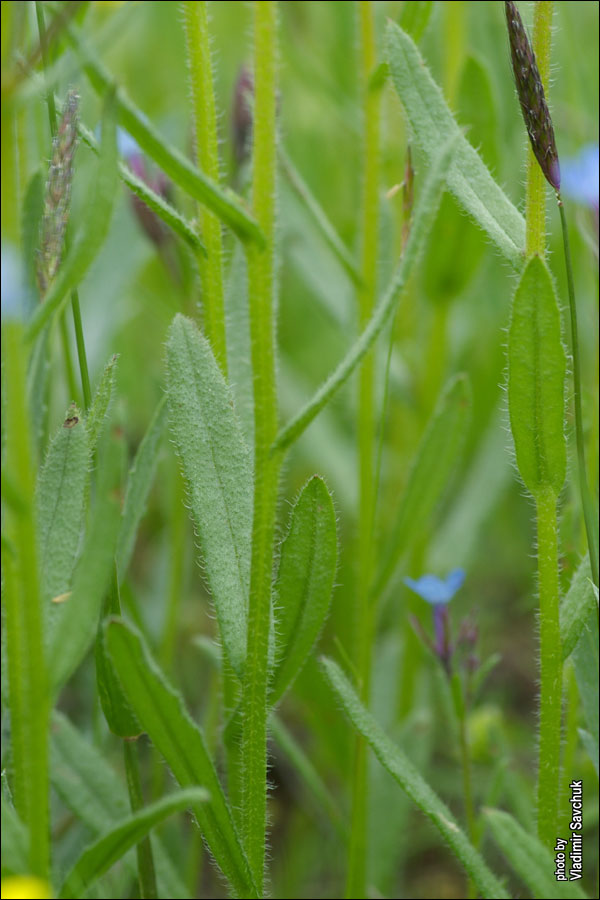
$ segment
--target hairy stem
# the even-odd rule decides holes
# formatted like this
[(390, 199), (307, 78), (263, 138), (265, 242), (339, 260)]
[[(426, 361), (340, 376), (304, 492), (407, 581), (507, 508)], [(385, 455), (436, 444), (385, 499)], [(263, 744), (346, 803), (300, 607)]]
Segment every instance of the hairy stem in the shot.
[[(526, 190), (526, 254), (528, 258), (534, 255), (544, 256), (546, 245), (546, 181), (545, 176), (535, 156), (530, 142), (528, 140)], [(538, 0), (534, 6), (533, 47), (542, 83), (547, 90), (549, 82), (550, 64), (551, 32), (553, 8), (552, 0)]]
[[(373, 634), (373, 611), (371, 607), (370, 585), (372, 574), (372, 543), (375, 502), (374, 468), (376, 431), (374, 409), (374, 358), (372, 350), (365, 358), (360, 372), (358, 406), (359, 508), (357, 541), (356, 656), (361, 698), (368, 707), (370, 689)], [(359, 62), (363, 110), (363, 173), (361, 286), (358, 291), (359, 323), (362, 331), (371, 317), (377, 296), (377, 271), (380, 140), (380, 92), (371, 88), (370, 80), (377, 62), (372, 2), (362, 0), (358, 4), (360, 39)], [(367, 746), (363, 736), (357, 735), (355, 739), (352, 816), (346, 891), (347, 898), (366, 896), (367, 814), (368, 790)]]
[(270, 0), (254, 3), (254, 134), (252, 186), (253, 210), (266, 242), (264, 250), (252, 245), (247, 247), (251, 352), (254, 394), (255, 477), (247, 651), (243, 689), (243, 725), (242, 748), (244, 765), (242, 818), (246, 848), (251, 869), (261, 896), (263, 891), (266, 817), (268, 645), (269, 641), (274, 533), (280, 454), (270, 455), (270, 449), (277, 432), (274, 301), (275, 293), (274, 253), (275, 199), (277, 159), (276, 140), (276, 3)]

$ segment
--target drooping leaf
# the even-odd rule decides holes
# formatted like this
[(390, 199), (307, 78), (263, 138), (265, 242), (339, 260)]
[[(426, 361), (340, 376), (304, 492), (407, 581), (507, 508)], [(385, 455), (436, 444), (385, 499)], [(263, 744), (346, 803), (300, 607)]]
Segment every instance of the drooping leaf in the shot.
[(59, 898), (75, 898), (81, 896), (81, 892), (85, 891), (132, 847), (138, 843), (157, 825), (170, 815), (190, 807), (197, 807), (210, 799), (207, 790), (197, 787), (179, 790), (132, 814), (112, 826), (107, 833), (85, 849), (67, 876), (59, 892)]
[(108, 233), (118, 178), (117, 167), (116, 122), (116, 106), (114, 93), (110, 92), (106, 96), (102, 120), (101, 152), (97, 174), (94, 180), (93, 196), (86, 208), (86, 215), (84, 223), (61, 265), (56, 276), (49, 286), (42, 305), (38, 306), (28, 325), (26, 334), (27, 340), (33, 340), (37, 336), (53, 314), (65, 300), (69, 291), (79, 284), (99, 252)]
[[(61, 713), (55, 710), (52, 720), (51, 749), (51, 777), (52, 785), (66, 806), (90, 831), (92, 835), (99, 836), (106, 831), (109, 824), (127, 816), (130, 810), (126, 786), (106, 760), (104, 754), (85, 738), (77, 728)], [(190, 895), (160, 839), (152, 835), (153, 848), (159, 892), (164, 896), (186, 900)], [(133, 858), (129, 857), (123, 860), (133, 880), (137, 875), (137, 865)]]
[(38, 480), (37, 493), (37, 505), (41, 585), (43, 601), (47, 602), (67, 592), (70, 586), (80, 541), (85, 504), (86, 487), (89, 476), (89, 445), (85, 425), (76, 407), (71, 407), (68, 411), (64, 422), (52, 441)]
[(564, 401), (566, 358), (561, 339), (560, 315), (552, 278), (545, 262), (538, 256), (529, 260), (520, 280), (513, 300), (508, 343), (508, 399), (511, 427), (519, 472), (528, 490), (535, 496), (544, 488), (550, 487), (557, 496), (563, 486), (566, 470), (566, 444), (564, 430)]
[(561, 605), (560, 615), (561, 644), (563, 655), (563, 659), (567, 659), (576, 645), (590, 617), (594, 612), (596, 606), (591, 578), (591, 571), (587, 555), (581, 562), (573, 576), (567, 593)]
[(417, 144), (432, 163), (440, 146), (453, 136), (457, 138), (456, 152), (447, 177), (448, 187), (463, 208), (479, 225), (496, 245), (502, 254), (515, 268), (520, 269), (523, 263), (525, 248), (525, 226), (524, 219), (493, 178), (479, 155), (462, 133), (447, 105), (440, 89), (433, 79), (411, 37), (394, 23), (389, 22), (387, 32), (387, 53), (393, 84), (403, 104)]
[(194, 813), (209, 849), (234, 890), (241, 896), (257, 897), (256, 891), (244, 852), (235, 828), (233, 818), (200, 729), (187, 714), (181, 699), (167, 682), (148, 652), (140, 635), (121, 620), (114, 619), (106, 625), (107, 648), (126, 695), (138, 719), (182, 786), (202, 784), (210, 792), (211, 802), (194, 807)]
[(275, 704), (295, 678), (305, 662), (323, 626), (330, 606), (337, 561), (337, 544), (335, 512), (330, 494), (323, 480), (314, 475), (303, 488), (291, 512), (289, 531), (282, 544), (276, 588), (276, 628), (277, 638), (276, 663), (273, 678), (271, 701)]
[(448, 383), (442, 393), (415, 455), (398, 507), (398, 514), (384, 555), (384, 559), (376, 583), (376, 592), (380, 593), (385, 587), (403, 553), (418, 536), (433, 512), (456, 467), (464, 440), (470, 417), (471, 393), (469, 381), (465, 375), (457, 375)]
[(521, 826), (513, 816), (506, 812), (496, 809), (485, 809), (485, 816), (496, 842), (502, 851), (508, 863), (526, 885), (533, 896), (560, 900), (560, 898), (575, 898), (575, 900), (584, 900), (586, 895), (576, 883), (568, 881), (557, 882), (554, 875), (556, 866), (554, 858), (549, 850), (538, 840), (537, 836)]
[(125, 577), (133, 550), (140, 521), (144, 513), (148, 496), (154, 479), (166, 423), (166, 399), (162, 397), (146, 432), (139, 446), (128, 476), (116, 554), (117, 568), (120, 582)]
[(371, 746), (380, 763), (386, 768), (418, 808), (427, 816), (437, 829), (448, 846), (475, 884), (484, 898), (509, 898), (509, 894), (490, 870), (481, 855), (473, 846), (455, 821), (451, 812), (422, 777), (402, 751), (393, 744), (360, 701), (355, 691), (337, 664), (329, 659), (322, 659), (325, 673), (335, 693), (340, 700), (353, 725)]
[(246, 648), (246, 610), (249, 585), (253, 490), (250, 460), (232, 405), (230, 390), (225, 382), (208, 343), (191, 320), (177, 314), (170, 328), (167, 344), (167, 389), (171, 429), (189, 494), (191, 513), (198, 533), (207, 579), (215, 606), (222, 640), (231, 665), (238, 674), (242, 671)]
[(118, 355), (113, 355), (105, 367), (86, 417), (86, 427), (88, 434), (90, 453), (94, 452), (107, 419), (112, 402), (116, 379), (116, 371), (118, 359)]

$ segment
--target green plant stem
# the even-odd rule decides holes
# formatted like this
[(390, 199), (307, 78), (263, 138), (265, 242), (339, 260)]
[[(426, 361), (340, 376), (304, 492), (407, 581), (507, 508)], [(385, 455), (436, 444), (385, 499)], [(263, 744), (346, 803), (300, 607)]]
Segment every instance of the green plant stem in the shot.
[[(526, 255), (528, 259), (534, 255), (545, 256), (546, 242), (546, 180), (528, 140), (526, 190)], [(552, 0), (537, 0), (534, 7), (533, 46), (542, 83), (546, 91), (549, 83), (551, 38), (553, 6)]]
[[(199, 168), (215, 183), (219, 183), (219, 163), (216, 110), (213, 85), (208, 16), (208, 3), (204, 0), (185, 0), (183, 7), (192, 95), (192, 103), (197, 162)], [(227, 365), (223, 265), (223, 250), (221, 224), (216, 215), (205, 207), (200, 206), (199, 213), (202, 232), (206, 248), (206, 254), (198, 253), (197, 258), (201, 276), (205, 333), (210, 342), (216, 359), (225, 377), (227, 377)]]
[[(365, 705), (369, 706), (373, 638), (373, 614), (370, 591), (372, 574), (373, 526), (375, 503), (374, 465), (376, 436), (374, 390), (374, 357), (372, 351), (364, 358), (359, 377), (358, 407), (359, 507), (357, 538), (356, 636), (355, 641), (360, 696)], [(358, 291), (359, 324), (362, 331), (370, 319), (377, 299), (377, 267), (380, 145), (380, 91), (372, 89), (370, 81), (377, 62), (373, 8), (370, 0), (360, 0), (358, 5), (360, 38), (359, 63), (363, 110), (363, 169), (361, 286)], [(368, 788), (367, 745), (361, 734), (356, 735), (352, 793), (352, 815), (346, 888), (346, 898), (366, 896)]]
[(61, 342), (66, 381), (71, 401), (77, 402), (79, 393), (76, 381), (69, 339), (68, 328), (65, 314), (63, 311), (59, 318), (59, 325)]
[(251, 354), (254, 395), (254, 451), (255, 473), (251, 568), (246, 659), (243, 689), (243, 725), (242, 746), (244, 767), (242, 821), (247, 856), (260, 896), (263, 892), (266, 816), (268, 647), (269, 642), (274, 533), (280, 454), (271, 455), (270, 449), (277, 432), (274, 313), (275, 282), (274, 261), (275, 203), (277, 158), (276, 145), (276, 3), (270, 0), (254, 3), (254, 134), (252, 185), (253, 210), (266, 242), (264, 250), (252, 245), (247, 247)]
[[(89, 410), (92, 400), (90, 383), (78, 291), (74, 289), (71, 294), (71, 302), (83, 397), (85, 411)], [(61, 336), (67, 380), (70, 390), (74, 393), (74, 382), (70, 348), (63, 312), (61, 316)], [(49, 62), (44, 17), (42, 4), (37, 0), (36, 5), (36, 14), (40, 40), (40, 47), (44, 72), (48, 70)], [(53, 89), (49, 86), (46, 92), (46, 96), (51, 134), (54, 139), (57, 132), (57, 115)], [(64, 252), (66, 253), (69, 244), (65, 237)]]
[(593, 582), (598, 587), (599, 579), (598, 547), (594, 509), (588, 483), (585, 456), (585, 445), (583, 427), (581, 373), (581, 366), (578, 333), (577, 311), (567, 222), (563, 203), (559, 195), (558, 202), (562, 228), (569, 301), (573, 379), (573, 393), (575, 416), (575, 427), (578, 467), (579, 485)]
[(2, 325), (3, 392), (6, 433), (8, 437), (3, 473), (18, 489), (18, 504), (3, 504), (5, 519), (3, 525), (3, 560), (6, 642), (8, 654), (9, 704), (11, 720), (13, 783), (16, 810), (28, 830), (29, 847), (28, 862), (32, 873), (48, 880), (50, 864), (50, 846), (48, 754), (49, 694), (43, 635), (43, 610), (38, 578), (37, 539), (35, 523), (35, 481), (26, 380), (27, 360), (23, 340), (23, 325), (19, 322), (8, 321)]
[[(146, 837), (138, 843), (136, 848), (140, 893), (140, 898), (157, 898), (158, 896), (152, 849), (150, 837)], [(132, 812), (142, 809), (144, 805), (139, 766), (137, 741), (124, 740), (123, 745), (126, 776)]]
[(540, 637), (540, 698), (539, 721), (539, 757), (537, 799), (538, 835), (546, 847), (552, 849), (556, 838), (558, 823), (558, 799), (560, 791), (560, 764), (562, 685), (562, 657), (559, 616), (558, 544), (557, 499), (552, 489), (548, 487), (541, 490), (536, 498), (538, 571), (540, 611), (539, 625)]

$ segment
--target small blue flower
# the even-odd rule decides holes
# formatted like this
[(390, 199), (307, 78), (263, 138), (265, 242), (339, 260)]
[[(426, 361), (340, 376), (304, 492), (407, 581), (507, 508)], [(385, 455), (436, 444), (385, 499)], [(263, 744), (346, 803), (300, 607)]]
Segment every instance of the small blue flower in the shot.
[(562, 164), (562, 192), (576, 201), (598, 211), (599, 201), (599, 144), (588, 144), (580, 150), (578, 155), (565, 160)]
[(460, 588), (464, 582), (465, 578), (465, 571), (459, 568), (452, 571), (445, 580), (441, 579), (434, 575), (425, 575), (416, 580), (406, 577), (403, 580), (408, 587), (430, 604), (434, 606), (444, 605), (448, 603)]

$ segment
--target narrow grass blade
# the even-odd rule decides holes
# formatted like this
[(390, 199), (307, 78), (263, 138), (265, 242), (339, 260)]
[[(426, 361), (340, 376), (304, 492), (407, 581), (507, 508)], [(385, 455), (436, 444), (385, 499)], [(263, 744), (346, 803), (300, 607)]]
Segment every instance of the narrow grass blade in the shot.
[(566, 444), (564, 430), (564, 397), (566, 366), (566, 355), (562, 344), (560, 314), (552, 278), (545, 262), (540, 257), (532, 257), (528, 262), (519, 282), (513, 301), (508, 342), (508, 398), (510, 418), (518, 468), (523, 481), (532, 495), (537, 496), (543, 488), (550, 487), (555, 495), (559, 495), (564, 482), (566, 470)]
[(85, 505), (86, 492), (89, 476), (89, 448), (85, 425), (77, 408), (70, 407), (64, 422), (52, 441), (38, 480), (37, 493), (38, 528), (42, 598), (46, 603), (69, 590), (80, 541)]
[(432, 163), (440, 146), (454, 136), (457, 140), (456, 152), (447, 179), (448, 187), (465, 210), (487, 234), (505, 258), (518, 270), (523, 266), (525, 248), (525, 226), (524, 219), (493, 178), (478, 154), (461, 132), (438, 86), (432, 78), (413, 40), (395, 24), (390, 21), (387, 31), (387, 53), (393, 84), (403, 104), (417, 144)]
[(305, 663), (322, 628), (329, 610), (337, 562), (337, 541), (335, 512), (331, 496), (323, 480), (314, 475), (303, 488), (291, 512), (289, 530), (282, 544), (276, 588), (276, 631), (277, 637), (276, 662), (270, 699), (273, 704), (277, 702), (295, 678)]
[(121, 449), (113, 439), (107, 441), (100, 459), (97, 486), (97, 501), (92, 518), (92, 523), (74, 573), (71, 596), (57, 607), (50, 635), (48, 655), (50, 676), (54, 692), (59, 691), (81, 662), (93, 641), (96, 633), (103, 599), (108, 588), (114, 565), (114, 556), (120, 515), (118, 489), (120, 484)]
[(102, 120), (101, 154), (97, 174), (94, 180), (93, 194), (87, 208), (86, 217), (79, 236), (74, 242), (49, 287), (44, 299), (44, 303), (38, 306), (27, 327), (26, 338), (31, 341), (36, 337), (53, 314), (65, 300), (69, 291), (80, 283), (99, 251), (108, 233), (118, 178), (117, 168), (116, 121), (116, 102), (113, 94), (109, 94), (106, 98)]
[(117, 569), (120, 582), (125, 577), (133, 550), (138, 527), (145, 510), (147, 500), (155, 475), (165, 429), (167, 415), (166, 398), (163, 397), (160, 401), (145, 435), (140, 444), (129, 473), (123, 506), (116, 556)]
[(90, 449), (90, 453), (94, 452), (105, 425), (112, 402), (115, 387), (118, 356), (114, 354), (105, 367), (91, 405), (87, 413), (85, 425), (87, 430)]
[(84, 892), (131, 848), (141, 841), (152, 829), (170, 815), (209, 801), (209, 793), (201, 788), (188, 788), (176, 792), (156, 802), (133, 814), (111, 827), (107, 833), (85, 849), (68, 875), (59, 892), (59, 898), (77, 898)]
[[(257, 223), (246, 210), (241, 199), (231, 190), (217, 185), (192, 164), (182, 153), (163, 139), (141, 110), (130, 100), (122, 89), (117, 88), (116, 95), (119, 122), (137, 142), (142, 150), (150, 156), (172, 180), (191, 196), (202, 203), (231, 228), (241, 240), (255, 242), (262, 246), (264, 238)], [(95, 57), (81, 34), (71, 27), (67, 30), (69, 38), (82, 61), (83, 68), (94, 90), (101, 95), (115, 86), (112, 77)]]
[(222, 640), (231, 665), (238, 674), (242, 671), (246, 650), (246, 622), (250, 569), (253, 482), (249, 456), (232, 405), (230, 390), (225, 382), (208, 343), (191, 320), (177, 314), (170, 329), (167, 344), (167, 389), (171, 429), (187, 486), (192, 516), (198, 533), (207, 579), (215, 606)]
[(483, 897), (499, 900), (510, 896), (456, 823), (450, 811), (425, 781), (402, 751), (393, 744), (360, 701), (355, 691), (335, 661), (324, 658), (323, 665), (327, 678), (355, 728), (363, 735), (372, 748), (381, 764), (386, 768), (418, 808), (427, 816), (437, 829), (448, 846), (475, 884)]
[(126, 695), (140, 722), (182, 786), (203, 784), (210, 793), (210, 803), (199, 805), (193, 809), (209, 849), (238, 896), (257, 897), (246, 858), (236, 831), (231, 813), (201, 731), (185, 711), (181, 698), (176, 694), (150, 656), (140, 635), (120, 620), (114, 619), (107, 624), (105, 632), (108, 650)]
[(429, 21), (434, 5), (432, 0), (411, 0), (413, 2), (403, 3), (399, 23), (402, 29), (411, 36), (417, 44), (425, 31)]
[[(130, 810), (126, 787), (100, 750), (88, 741), (66, 716), (55, 710), (52, 721), (51, 760), (51, 784), (65, 805), (90, 831), (93, 836), (99, 836), (105, 832), (109, 824), (127, 816)], [(175, 866), (160, 839), (152, 835), (152, 841), (160, 894), (175, 900), (187, 900), (189, 894)], [(123, 861), (133, 881), (137, 876), (137, 866), (131, 854)]]
[(387, 324), (394, 311), (413, 268), (420, 256), (427, 235), (432, 227), (439, 204), (443, 185), (454, 153), (455, 138), (443, 146), (433, 163), (415, 208), (410, 235), (398, 268), (387, 291), (381, 299), (366, 327), (351, 346), (337, 367), (298, 414), (285, 426), (281, 429), (272, 447), (272, 452), (283, 452), (298, 438), (355, 370)]
[(417, 451), (399, 505), (398, 513), (387, 548), (384, 552), (384, 560), (376, 582), (375, 592), (379, 594), (386, 586), (401, 556), (419, 535), (432, 514), (457, 465), (469, 422), (471, 409), (471, 393), (469, 381), (465, 375), (458, 375), (449, 382), (443, 391)]
[(588, 555), (581, 562), (573, 576), (567, 593), (561, 606), (560, 613), (561, 644), (564, 661), (568, 658), (575, 647), (590, 617), (595, 613), (597, 604), (595, 600)]
[[(587, 896), (576, 883), (568, 881), (564, 882), (557, 882), (554, 875), (556, 866), (554, 858), (549, 850), (540, 842), (536, 836), (524, 828), (509, 813), (495, 809), (486, 809), (485, 817), (491, 829), (494, 839), (500, 848), (509, 864), (524, 883), (534, 897), (542, 897), (557, 900), (564, 898), (574, 898), (574, 900), (583, 900)], [(567, 879), (570, 865), (567, 847)]]

